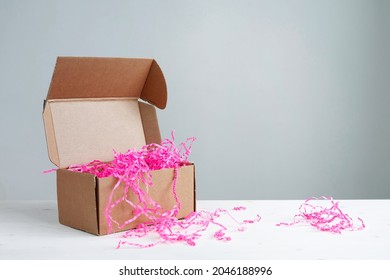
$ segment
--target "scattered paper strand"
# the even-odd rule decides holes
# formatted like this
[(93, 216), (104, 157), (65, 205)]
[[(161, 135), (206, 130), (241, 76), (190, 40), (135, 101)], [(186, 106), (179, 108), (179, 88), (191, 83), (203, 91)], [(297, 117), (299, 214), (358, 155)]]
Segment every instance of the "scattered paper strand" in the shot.
[[(259, 222), (262, 218), (258, 215), (254, 220), (245, 220), (242, 222), (237, 221), (226, 209), (218, 209), (212, 212), (204, 211), (193, 212), (183, 220), (179, 220), (174, 217), (164, 217), (152, 223), (145, 223), (141, 224), (135, 229), (127, 231), (123, 236), (124, 240), (119, 241), (117, 248), (119, 248), (123, 245), (127, 245), (142, 248), (147, 248), (166, 243), (183, 242), (191, 246), (196, 246), (195, 240), (201, 237), (201, 233), (203, 232), (211, 225), (217, 226), (219, 229), (214, 233), (213, 237), (218, 240), (223, 241), (230, 241), (231, 237), (226, 235), (228, 228), (219, 221), (217, 220), (223, 216), (221, 215), (226, 215), (238, 225), (237, 231), (245, 231), (246, 229), (243, 224)], [(128, 239), (136, 237), (139, 238), (149, 236), (153, 237), (157, 232), (158, 241), (146, 244), (137, 243), (128, 241)]]
[[(219, 228), (214, 234), (214, 238), (221, 241), (230, 241), (232, 237), (226, 236), (227, 227), (217, 220), (222, 215), (226, 215), (236, 223), (238, 232), (246, 230), (245, 224), (250, 224), (261, 221), (259, 214), (255, 219), (238, 222), (227, 210), (218, 209), (213, 212), (204, 211), (194, 212), (181, 221), (176, 218), (181, 206), (176, 190), (176, 184), (178, 168), (189, 164), (188, 160), (195, 137), (190, 138), (176, 147), (174, 141), (174, 133), (171, 134), (172, 139), (164, 139), (161, 144), (149, 144), (138, 150), (133, 149), (123, 154), (114, 151), (114, 161), (107, 163), (95, 160), (87, 164), (69, 166), (69, 170), (77, 172), (90, 173), (100, 178), (112, 176), (118, 179), (110, 194), (108, 203), (104, 212), (108, 225), (108, 232), (111, 233), (114, 224), (120, 229), (137, 219), (142, 215), (146, 216), (150, 221), (139, 225), (135, 229), (129, 230), (122, 236), (125, 240), (120, 240), (117, 249), (123, 245), (128, 245), (143, 248), (148, 248), (162, 243), (183, 242), (194, 247), (195, 242), (208, 227), (213, 224)], [(148, 190), (153, 184), (150, 171), (163, 169), (164, 168), (174, 168), (174, 175), (172, 189), (176, 204), (171, 210), (163, 210), (161, 206), (148, 195)], [(111, 215), (116, 206), (121, 203), (127, 203), (133, 210), (133, 217), (122, 223), (117, 222)], [(158, 241), (147, 244), (135, 243), (127, 240), (131, 238), (139, 238), (157, 234)], [(114, 194), (123, 181), (125, 185), (122, 197), (113, 201)], [(134, 192), (139, 199), (137, 204), (127, 199), (129, 191)], [(245, 207), (239, 206), (232, 209), (236, 211), (245, 210)], [(146, 191), (142, 190), (140, 183), (146, 185)]]
[[(342, 230), (348, 230), (350, 231), (361, 230), (365, 228), (365, 225), (362, 219), (358, 217), (357, 219), (360, 221), (361, 225), (355, 225), (352, 218), (347, 214), (343, 213), (339, 206), (339, 202), (334, 201), (332, 197), (327, 197), (323, 196), (318, 198), (314, 197), (307, 199), (299, 208), (299, 213), (294, 216), (293, 222), (289, 223), (281, 222), (275, 226), (291, 226), (300, 223), (307, 223), (319, 230), (329, 232), (341, 234)], [(329, 201), (330, 205), (329, 207), (325, 207), (321, 205), (316, 205), (311, 202), (322, 200)]]

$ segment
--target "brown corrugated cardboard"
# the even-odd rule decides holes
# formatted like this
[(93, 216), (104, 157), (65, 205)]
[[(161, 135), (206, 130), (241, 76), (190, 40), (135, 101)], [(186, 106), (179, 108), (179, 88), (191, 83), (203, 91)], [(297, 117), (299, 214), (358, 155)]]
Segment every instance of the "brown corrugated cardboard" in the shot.
[(101, 98), (131, 97), (140, 98), (148, 102), (161, 109), (166, 108), (167, 96), (167, 91), (164, 77), (160, 68), (156, 62), (152, 59), (111, 58), (71, 57), (58, 57), (47, 99)]
[[(153, 180), (154, 187), (149, 188), (149, 194), (152, 199), (159, 202), (163, 209), (167, 210), (172, 209), (175, 204), (175, 200), (172, 191), (172, 184), (174, 173), (174, 169), (165, 169), (151, 172)], [(188, 166), (182, 167), (178, 170), (178, 174), (176, 188), (177, 193), (181, 206), (178, 216), (181, 217), (185, 217), (194, 210), (194, 192), (188, 192), (188, 187), (193, 185), (194, 181), (194, 168), (192, 164)], [(106, 234), (108, 228), (107, 221), (104, 215), (104, 211), (107, 205), (112, 186), (116, 183), (112, 177), (104, 178), (98, 180), (99, 188), (98, 197), (99, 205), (98, 209), (99, 213), (99, 230), (100, 234)], [(123, 203), (115, 208), (112, 214), (119, 223), (124, 223), (128, 218), (128, 214), (131, 209), (128, 204)], [(134, 227), (143, 222), (149, 221), (144, 216), (140, 216), (135, 222), (129, 224), (122, 229), (129, 229)], [(118, 199), (122, 196), (123, 190), (124, 189), (118, 188), (113, 200)], [(138, 201), (137, 196), (130, 192), (129, 199), (132, 201)], [(122, 230), (117, 228), (115, 224), (113, 224), (113, 230), (116, 231)], [(141, 187), (145, 190), (144, 186)]]
[[(111, 190), (115, 184), (115, 178), (98, 178), (90, 174), (83, 174), (66, 170), (69, 165), (87, 163), (93, 160), (109, 161), (113, 159), (113, 151), (124, 152), (132, 148), (137, 148), (150, 143), (160, 143), (161, 139), (155, 106), (162, 109), (166, 107), (167, 93), (164, 76), (157, 63), (151, 59), (101, 58), (58, 57), (47, 99), (44, 104), (43, 116), (49, 156), (50, 160), (60, 168), (57, 172), (57, 194), (60, 223), (98, 235), (107, 234), (107, 223), (104, 212)], [(194, 165), (189, 165), (178, 169), (177, 190), (181, 205), (178, 217), (183, 218), (195, 209), (195, 174)], [(174, 202), (172, 191), (173, 169), (165, 169), (151, 172), (155, 188), (150, 188), (150, 196), (167, 210), (172, 209)], [(118, 206), (112, 213), (114, 219), (123, 222), (131, 217), (131, 210), (124, 204)], [(121, 229), (114, 226), (113, 232), (131, 228), (146, 220), (141, 218)], [(153, 105), (139, 101), (139, 97)], [(129, 194), (129, 199), (137, 200)]]
[[(116, 184), (116, 179), (112, 177), (102, 178), (96, 178), (94, 175), (74, 172), (63, 169), (57, 170), (57, 187), (59, 218), (61, 224), (82, 230), (93, 234), (102, 235), (107, 234), (108, 227), (106, 218), (104, 214), (112, 187)], [(178, 217), (185, 217), (194, 210), (195, 204), (195, 193), (193, 188), (195, 179), (194, 166), (191, 165), (182, 167), (178, 171), (176, 190), (181, 206)], [(172, 191), (173, 169), (162, 169), (164, 170), (152, 171), (152, 175), (154, 187), (149, 188), (149, 194), (152, 199), (156, 201), (166, 210), (172, 209), (175, 203)], [(120, 223), (124, 223), (130, 216), (132, 209), (128, 204), (122, 203), (116, 207), (112, 213), (112, 217)], [(143, 222), (148, 221), (143, 215), (140, 218), (122, 228), (118, 228), (114, 223), (112, 231), (115, 232), (132, 228)], [(123, 184), (116, 190), (113, 200), (120, 198), (123, 192)], [(137, 198), (133, 193), (129, 193), (128, 199), (137, 203)], [(144, 190), (146, 186), (141, 186)]]
[[(114, 150), (118, 152), (125, 152), (130, 148), (140, 148), (146, 144), (143, 125), (139, 108), (139, 103), (137, 99), (70, 99), (48, 100), (45, 107), (49, 109), (44, 111), (44, 118), (50, 120), (50, 124), (54, 124), (51, 131), (47, 128), (47, 135), (54, 135), (55, 141), (50, 145), (55, 145), (50, 154), (51, 159), (59, 168), (64, 168), (77, 163), (82, 164), (97, 159), (104, 161), (108, 161), (112, 160)], [(153, 106), (146, 104), (142, 107), (147, 106), (151, 107), (150, 111), (154, 110)], [(157, 119), (152, 119), (157, 123), (154, 125), (158, 126)]]

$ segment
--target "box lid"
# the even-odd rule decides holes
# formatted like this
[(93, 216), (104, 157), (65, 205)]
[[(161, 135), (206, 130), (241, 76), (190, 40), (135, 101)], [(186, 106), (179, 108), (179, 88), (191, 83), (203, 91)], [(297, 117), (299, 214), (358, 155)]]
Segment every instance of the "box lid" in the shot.
[(127, 97), (140, 98), (148, 102), (161, 109), (166, 108), (167, 98), (167, 90), (165, 80), (162, 71), (154, 59), (116, 58), (76, 57), (58, 57), (49, 90), (47, 100), (54, 99), (87, 98), (104, 98)]
[[(78, 164), (87, 163), (93, 160), (110, 161), (113, 157), (113, 151), (124, 152), (132, 148), (137, 148), (150, 143), (159, 143), (161, 139), (155, 106), (162, 109), (166, 107), (167, 91), (164, 76), (157, 63), (152, 59), (64, 57), (58, 57), (52, 80), (44, 107), (43, 115), (49, 158), (56, 165), (62, 169), (72, 164)], [(137, 100), (140, 98), (154, 105), (154, 106)]]

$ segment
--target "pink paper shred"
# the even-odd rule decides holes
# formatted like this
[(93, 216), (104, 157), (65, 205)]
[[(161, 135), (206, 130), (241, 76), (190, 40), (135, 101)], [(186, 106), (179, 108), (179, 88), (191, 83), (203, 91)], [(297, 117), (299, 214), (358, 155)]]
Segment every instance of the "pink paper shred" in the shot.
[[(365, 225), (362, 219), (358, 217), (357, 219), (360, 221), (360, 225), (355, 225), (352, 218), (347, 214), (343, 213), (343, 212), (339, 207), (339, 202), (334, 201), (332, 197), (327, 197), (323, 196), (318, 198), (314, 197), (307, 199), (299, 208), (299, 213), (294, 216), (293, 222), (289, 223), (281, 222), (275, 226), (291, 226), (300, 223), (307, 223), (319, 230), (329, 232), (341, 234), (342, 230), (348, 230), (350, 231), (361, 230), (365, 228)], [(324, 200), (330, 204), (327, 208), (323, 206), (314, 204), (316, 202), (322, 201)]]
[[(112, 231), (113, 223), (120, 229), (134, 221), (142, 215), (146, 216), (150, 221), (139, 225), (135, 229), (129, 230), (122, 235), (123, 239), (119, 241), (117, 248), (126, 245), (142, 248), (147, 248), (164, 243), (182, 242), (194, 246), (195, 242), (210, 225), (215, 225), (218, 229), (214, 234), (214, 238), (221, 241), (230, 241), (231, 237), (226, 235), (228, 228), (218, 220), (223, 214), (235, 222), (237, 226), (237, 231), (245, 231), (244, 224), (250, 224), (261, 221), (259, 214), (252, 220), (237, 221), (227, 210), (218, 209), (213, 212), (205, 211), (194, 212), (181, 221), (176, 218), (181, 206), (176, 191), (176, 184), (178, 168), (189, 164), (188, 158), (191, 152), (191, 148), (195, 138), (190, 138), (176, 147), (174, 141), (174, 133), (171, 134), (172, 139), (164, 139), (161, 144), (150, 144), (143, 147), (139, 150), (130, 150), (126, 153), (122, 154), (114, 151), (114, 161), (107, 163), (95, 160), (87, 164), (70, 166), (68, 169), (76, 172), (89, 173), (93, 174), (100, 178), (112, 176), (118, 179), (110, 194), (108, 203), (104, 213), (108, 223), (108, 232)], [(172, 186), (172, 190), (176, 203), (170, 211), (163, 210), (161, 206), (148, 195), (148, 189), (153, 187), (150, 171), (157, 170), (164, 168), (174, 168), (174, 176)], [(117, 221), (110, 215), (119, 203), (126, 203), (131, 206), (133, 217), (122, 224)], [(141, 238), (147, 236), (157, 238), (157, 241), (146, 244), (128, 241), (135, 238)], [(113, 196), (122, 181), (125, 185), (121, 199), (113, 200)], [(129, 192), (133, 192), (137, 195), (139, 203), (135, 204), (127, 198)], [(233, 207), (233, 211), (246, 210), (243, 206)], [(144, 183), (147, 187), (145, 192), (140, 187), (140, 182)]]

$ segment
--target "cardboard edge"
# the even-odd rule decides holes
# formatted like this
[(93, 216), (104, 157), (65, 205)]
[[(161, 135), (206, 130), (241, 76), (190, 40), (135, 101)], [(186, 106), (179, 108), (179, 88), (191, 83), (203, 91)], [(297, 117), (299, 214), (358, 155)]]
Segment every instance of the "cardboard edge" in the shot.
[(193, 211), (191, 212), (195, 212), (196, 210), (196, 178), (195, 163), (191, 162), (190, 162), (186, 165), (182, 167), (192, 167), (193, 173), (193, 185), (192, 183), (193, 187)]
[(94, 176), (94, 182), (95, 190), (94, 188), (95, 200), (95, 214), (97, 229), (97, 233), (96, 231), (95, 235), (100, 236), (100, 227), (99, 214), (100, 216), (99, 209), (99, 202), (100, 204), (98, 192), (99, 192), (98, 185), (99, 187), (99, 181), (97, 176)]
[(100, 98), (92, 97), (88, 97), (84, 98), (73, 98), (53, 99), (49, 99), (44, 101), (45, 105), (43, 106), (46, 106), (46, 104), (49, 104), (61, 102), (73, 102), (90, 101), (94, 101), (98, 102), (99, 101), (118, 101), (125, 100), (123, 101), (130, 100), (139, 100), (139, 98), (135, 97), (104, 97)]
[(193, 193), (194, 197), (193, 206), (193, 211), (195, 212), (197, 208), (196, 201), (196, 177), (195, 164), (193, 163), (190, 164), (193, 166), (193, 188), (194, 186)]
[(46, 139), (48, 155), (51, 162), (58, 167), (60, 166), (58, 151), (56, 139), (54, 126), (53, 119), (50, 107), (46, 99), (44, 102), (44, 107), (42, 115), (44, 123), (45, 137)]
[[(96, 206), (96, 210), (97, 228), (97, 236), (106, 235), (103, 233), (102, 232), (100, 220), (100, 215), (104, 215), (104, 213), (100, 213), (100, 195), (99, 195), (100, 181), (98, 177), (97, 179), (95, 175), (95, 192)], [(100, 178), (103, 179), (105, 178)]]
[[(195, 164), (190, 162), (188, 164), (178, 167), (178, 175), (177, 180), (178, 178), (176, 189), (178, 197), (182, 206), (178, 214), (177, 219), (185, 219), (189, 215), (195, 211), (196, 207), (196, 197), (195, 174)], [(186, 181), (186, 178), (191, 178), (191, 180)], [(173, 182), (173, 176), (172, 179)]]
[(144, 85), (141, 93), (140, 98), (149, 103), (161, 109), (165, 109), (167, 102), (167, 87), (165, 78), (163, 73), (160, 67), (157, 62), (153, 59)]
[(139, 101), (138, 103), (139, 107), (142, 124), (143, 127), (146, 144), (157, 143), (155, 144), (160, 144), (162, 140), (158, 121), (157, 114), (155, 107), (151, 105)]
[(95, 178), (95, 194), (96, 206), (96, 210), (97, 228), (97, 235), (99, 236), (101, 235), (101, 231), (100, 218), (99, 220), (100, 214), (100, 205), (99, 188), (99, 179), (97, 178)]

